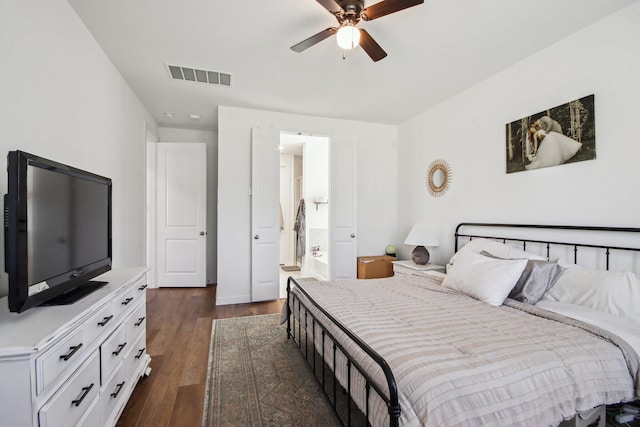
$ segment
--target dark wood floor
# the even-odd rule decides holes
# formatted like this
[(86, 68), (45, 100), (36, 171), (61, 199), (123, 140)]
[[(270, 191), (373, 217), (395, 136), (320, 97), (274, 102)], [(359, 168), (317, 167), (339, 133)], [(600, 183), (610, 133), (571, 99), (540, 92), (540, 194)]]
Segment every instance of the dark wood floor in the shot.
[(215, 285), (206, 288), (188, 289), (174, 288), (152, 289), (147, 291), (147, 350), (152, 359), (150, 376), (141, 380), (134, 391), (116, 427), (161, 427), (165, 426), (178, 427), (199, 427), (201, 423), (212, 320), (224, 318), (264, 314), (279, 313), (284, 300), (260, 303), (215, 306)]

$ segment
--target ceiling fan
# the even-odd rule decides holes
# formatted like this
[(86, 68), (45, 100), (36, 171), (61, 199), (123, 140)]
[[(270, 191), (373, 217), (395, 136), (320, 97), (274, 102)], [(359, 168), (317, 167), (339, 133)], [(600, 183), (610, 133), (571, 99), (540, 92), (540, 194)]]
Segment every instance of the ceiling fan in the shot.
[(355, 27), (362, 20), (369, 21), (424, 3), (424, 0), (383, 0), (365, 9), (363, 0), (316, 0), (337, 19), (339, 26), (328, 28), (291, 47), (294, 52), (302, 52), (331, 36), (336, 35), (339, 46), (345, 50), (352, 49), (360, 45), (375, 63), (388, 55), (366, 30)]

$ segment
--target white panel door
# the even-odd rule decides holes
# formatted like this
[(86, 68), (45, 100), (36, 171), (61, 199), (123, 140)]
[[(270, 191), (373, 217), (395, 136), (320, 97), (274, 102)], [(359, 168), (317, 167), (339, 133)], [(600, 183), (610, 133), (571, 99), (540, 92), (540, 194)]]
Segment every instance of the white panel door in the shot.
[(251, 271), (252, 301), (273, 300), (279, 298), (279, 262), (280, 224), (279, 205), (280, 197), (279, 192), (280, 166), (279, 159), (279, 132), (270, 129), (254, 128), (252, 135), (252, 199), (251, 240), (252, 244), (251, 259)]
[(157, 286), (174, 287), (206, 287), (206, 145), (202, 143), (159, 143), (157, 147), (157, 205), (156, 209), (157, 215)]
[(330, 147), (331, 154), (330, 169), (331, 192), (330, 199), (331, 214), (330, 219), (330, 238), (331, 242), (329, 270), (331, 280), (340, 279), (352, 279), (357, 277), (357, 252), (356, 179), (357, 166), (356, 161), (356, 145), (353, 137), (332, 137)]

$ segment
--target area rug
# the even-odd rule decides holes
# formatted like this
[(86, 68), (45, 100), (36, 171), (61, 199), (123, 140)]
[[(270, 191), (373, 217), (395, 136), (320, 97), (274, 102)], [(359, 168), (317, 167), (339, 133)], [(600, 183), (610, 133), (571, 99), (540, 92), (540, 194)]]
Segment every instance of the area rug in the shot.
[(302, 269), (298, 266), (281, 266), (281, 269), (286, 272), (295, 271), (299, 271)]
[(319, 384), (293, 340), (286, 340), (286, 325), (279, 325), (280, 314), (267, 315), (215, 320), (213, 322), (202, 426), (336, 426), (340, 425)]

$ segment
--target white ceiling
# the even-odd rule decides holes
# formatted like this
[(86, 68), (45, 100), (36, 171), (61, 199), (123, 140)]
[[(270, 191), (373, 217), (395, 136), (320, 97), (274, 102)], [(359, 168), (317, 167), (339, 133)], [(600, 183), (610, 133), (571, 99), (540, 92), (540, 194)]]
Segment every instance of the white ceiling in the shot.
[[(333, 37), (301, 53), (294, 53), (289, 47), (326, 28), (335, 26), (336, 20), (314, 0), (68, 0), (98, 42), (160, 126), (209, 130), (217, 130), (217, 105), (223, 105), (392, 124), (398, 124), (576, 31), (638, 0), (425, 0), (424, 4), (369, 22), (360, 22), (389, 55), (375, 64), (360, 48), (348, 53), (345, 60)], [(165, 64), (188, 66), (232, 74), (232, 87), (171, 80)], [(190, 114), (201, 115), (200, 121), (189, 119)], [(165, 112), (173, 112), (173, 118), (165, 117)], [(365, 6), (378, 2), (369, 0)]]

